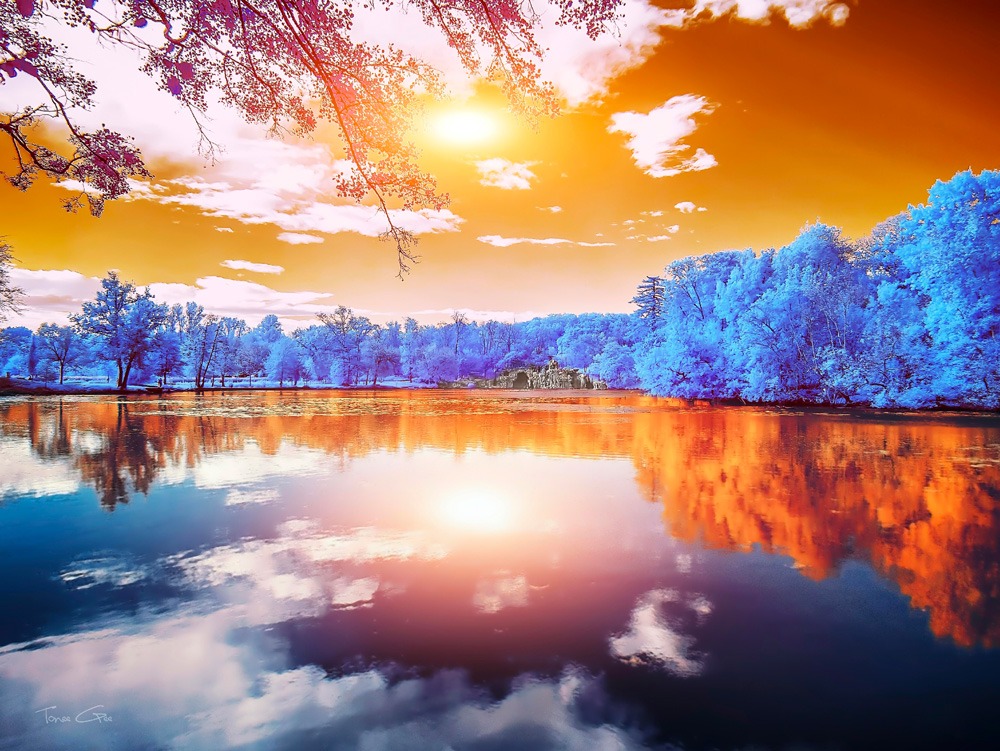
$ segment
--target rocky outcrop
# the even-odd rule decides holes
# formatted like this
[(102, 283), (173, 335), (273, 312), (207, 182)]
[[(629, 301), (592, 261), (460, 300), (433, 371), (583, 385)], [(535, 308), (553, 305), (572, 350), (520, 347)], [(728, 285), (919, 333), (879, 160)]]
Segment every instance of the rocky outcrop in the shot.
[(505, 370), (492, 379), (476, 379), (472, 381), (477, 387), (484, 388), (515, 389), (606, 389), (606, 384), (599, 379), (594, 379), (576, 368), (560, 368), (557, 362), (553, 361), (542, 367), (527, 367)]

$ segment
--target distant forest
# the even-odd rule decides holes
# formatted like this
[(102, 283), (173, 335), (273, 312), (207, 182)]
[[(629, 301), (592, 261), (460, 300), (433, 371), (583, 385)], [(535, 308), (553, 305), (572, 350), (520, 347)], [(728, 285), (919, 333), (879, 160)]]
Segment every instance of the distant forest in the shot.
[(179, 383), (198, 387), (261, 383), (366, 386), (390, 380), (433, 384), (494, 375), (508, 368), (541, 367), (553, 359), (619, 388), (641, 388), (660, 396), (734, 399), (752, 403), (858, 404), (879, 407), (1000, 407), (1000, 171), (985, 171), (978, 175), (966, 171), (932, 187), (927, 201), (881, 223), (866, 237), (849, 241), (835, 226), (808, 225), (792, 243), (780, 249), (727, 251), (680, 259), (638, 284), (632, 314), (553, 315), (526, 321), (472, 321), (460, 311), (438, 325), (420, 325), (413, 319), (379, 325), (343, 306), (321, 317), (321, 323), (287, 333), (273, 314), (254, 327), (239, 319), (214, 316), (195, 303), (168, 307), (111, 272), (69, 326), (43, 324), (36, 332), (16, 327), (0, 330), (0, 374), (60, 382), (69, 373), (98, 376), (120, 388), (137, 383)]

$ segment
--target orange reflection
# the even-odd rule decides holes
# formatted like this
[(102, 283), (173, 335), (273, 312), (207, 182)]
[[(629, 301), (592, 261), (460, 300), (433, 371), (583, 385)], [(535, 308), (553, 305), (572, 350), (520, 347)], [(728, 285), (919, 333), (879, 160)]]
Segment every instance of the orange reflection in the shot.
[[(161, 471), (172, 465), (194, 466), (210, 454), (241, 450), (250, 442), (272, 455), (285, 443), (322, 450), (342, 464), (377, 451), (408, 452), (431, 447), (459, 454), (474, 449), (490, 452), (519, 451), (558, 456), (631, 458), (642, 494), (661, 505), (668, 534), (722, 550), (745, 550), (753, 546), (790, 555), (808, 577), (825, 578), (846, 558), (864, 559), (899, 586), (915, 607), (928, 610), (932, 632), (964, 646), (1000, 644), (1000, 518), (1000, 427), (996, 419), (981, 417), (797, 413), (735, 408), (692, 409), (633, 394), (515, 396), (485, 392), (267, 393), (251, 394), (184, 395), (162, 399), (15, 402), (0, 406), (3, 435), (26, 438), (41, 458), (70, 458), (108, 510), (128, 499), (130, 492), (147, 493)], [(441, 498), (441, 521), (475, 531), (502, 530), (514, 512), (502, 498), (456, 490), (454, 498)]]

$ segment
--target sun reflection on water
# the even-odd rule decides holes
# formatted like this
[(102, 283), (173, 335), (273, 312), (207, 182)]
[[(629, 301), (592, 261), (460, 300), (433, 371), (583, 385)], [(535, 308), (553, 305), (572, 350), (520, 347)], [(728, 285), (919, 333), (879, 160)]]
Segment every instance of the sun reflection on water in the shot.
[(515, 521), (515, 516), (511, 501), (491, 488), (474, 487), (457, 490), (444, 498), (439, 508), (440, 518), (447, 526), (469, 532), (491, 534), (499, 534), (511, 531)]

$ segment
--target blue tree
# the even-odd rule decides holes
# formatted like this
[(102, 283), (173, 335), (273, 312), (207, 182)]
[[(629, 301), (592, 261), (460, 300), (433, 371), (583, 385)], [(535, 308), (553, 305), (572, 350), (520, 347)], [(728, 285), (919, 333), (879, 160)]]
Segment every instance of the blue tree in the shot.
[(153, 343), (156, 330), (164, 323), (168, 314), (167, 306), (156, 304), (148, 289), (140, 294), (133, 284), (121, 281), (115, 272), (109, 272), (94, 300), (83, 303), (82, 312), (69, 317), (83, 334), (94, 337), (99, 343), (98, 355), (114, 361), (118, 373), (117, 388), (123, 391), (127, 386), (132, 369), (149, 351)]

